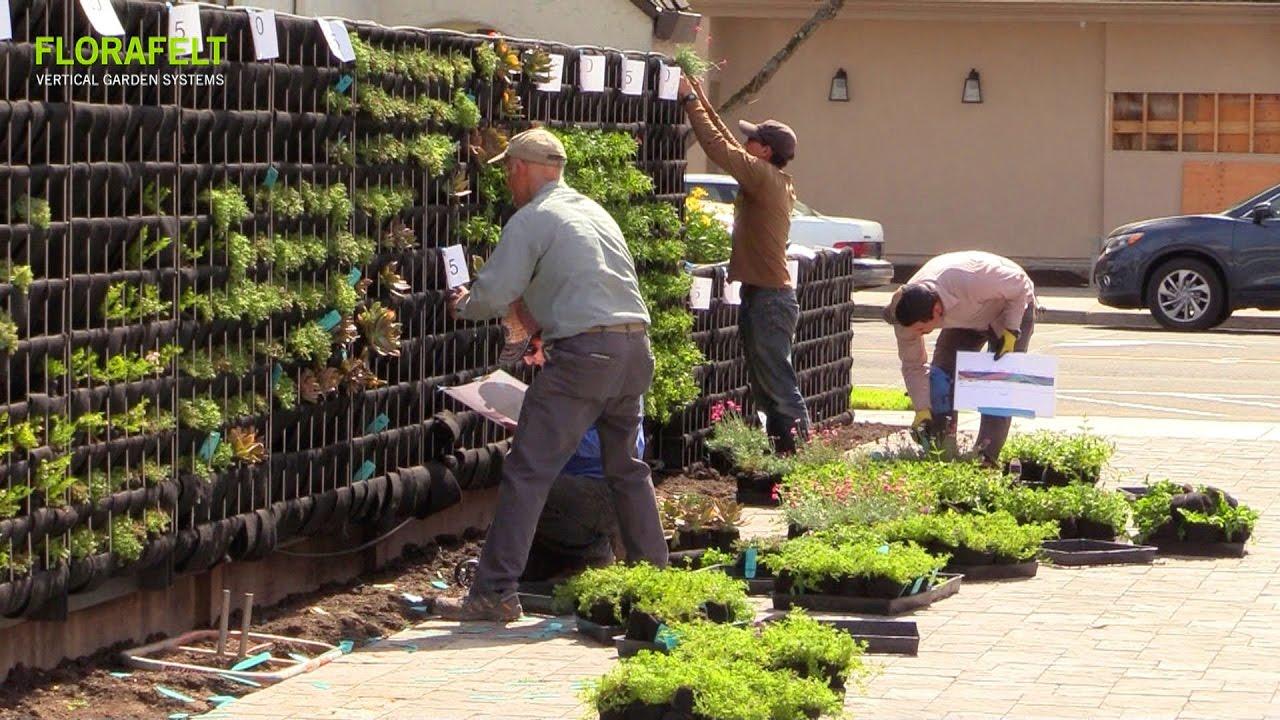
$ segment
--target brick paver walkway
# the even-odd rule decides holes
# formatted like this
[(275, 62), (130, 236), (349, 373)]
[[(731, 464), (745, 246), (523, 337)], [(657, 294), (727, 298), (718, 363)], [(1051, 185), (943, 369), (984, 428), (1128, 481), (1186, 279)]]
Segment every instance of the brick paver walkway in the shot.
[[(1280, 441), (1135, 437), (1155, 434), (1140, 421), (1094, 421), (1092, 430), (1117, 436), (1116, 477), (1129, 482), (1148, 476), (1214, 484), (1233, 493), (1263, 513), (1245, 559), (1160, 559), (1151, 567), (1042, 568), (1034, 580), (964, 585), (959, 594), (915, 615), (922, 637), (919, 657), (872, 656), (881, 671), (860, 695), (851, 691), (847, 706), (855, 717), (891, 719), (1038, 718), (1165, 720), (1280, 718), (1280, 475), (1273, 470), (1280, 461)], [(568, 619), (529, 618), (504, 630), (431, 621), (351, 654), (313, 673), (252, 694), (206, 717), (478, 720), (482, 718), (579, 718), (592, 716), (575, 697), (585, 681), (599, 676), (615, 662), (615, 652), (577, 638)], [(761, 529), (769, 520), (754, 512), (748, 527)], [(1204, 434), (1214, 438), (1231, 437), (1229, 426)]]

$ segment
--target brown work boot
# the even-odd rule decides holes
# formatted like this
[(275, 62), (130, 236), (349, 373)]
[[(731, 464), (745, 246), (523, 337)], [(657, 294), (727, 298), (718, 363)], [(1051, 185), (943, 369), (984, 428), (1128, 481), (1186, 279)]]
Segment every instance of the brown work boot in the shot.
[(479, 594), (470, 594), (463, 598), (439, 598), (435, 604), (435, 611), (442, 619), (461, 621), (489, 621), (503, 623), (513, 622), (522, 616), (523, 611), (517, 592), (501, 597), (491, 593)]

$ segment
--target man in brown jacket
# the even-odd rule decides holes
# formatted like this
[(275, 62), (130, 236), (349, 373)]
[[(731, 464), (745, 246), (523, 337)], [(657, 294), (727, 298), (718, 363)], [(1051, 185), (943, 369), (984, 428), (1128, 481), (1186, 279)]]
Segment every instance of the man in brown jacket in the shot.
[[(1034, 327), (1035, 302), (1034, 284), (1022, 268), (1006, 258), (979, 250), (943, 254), (928, 261), (911, 279), (894, 293), (885, 312), (885, 320), (893, 324), (904, 381), (916, 412), (912, 427), (919, 430), (954, 433), (954, 416), (951, 410), (957, 351), (978, 351), (988, 342), (997, 359), (1009, 352), (1026, 352)], [(986, 463), (995, 464), (1009, 432), (1011, 418), (983, 414), (975, 447)], [(943, 328), (936, 343), (930, 368), (924, 337), (937, 328)], [(946, 416), (934, 418), (934, 406), (942, 404), (938, 414)], [(946, 390), (939, 399), (938, 384)]]
[(696, 79), (682, 78), (679, 93), (697, 139), (710, 160), (738, 181), (728, 280), (742, 282), (739, 327), (755, 408), (766, 413), (766, 430), (780, 453), (795, 450), (795, 436), (808, 437), (809, 419), (792, 362), (792, 346), (800, 308), (788, 273), (786, 252), (795, 197), (792, 178), (783, 170), (796, 153), (796, 136), (789, 127), (772, 119), (758, 124), (739, 122), (747, 140), (743, 146), (724, 125)]

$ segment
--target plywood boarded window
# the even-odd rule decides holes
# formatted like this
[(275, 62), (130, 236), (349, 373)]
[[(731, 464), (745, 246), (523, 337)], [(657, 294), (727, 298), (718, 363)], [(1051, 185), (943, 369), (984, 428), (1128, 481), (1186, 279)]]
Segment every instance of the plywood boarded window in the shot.
[(1238, 93), (1157, 93), (1123, 92), (1113, 94), (1111, 100), (1112, 146), (1114, 150), (1280, 154), (1280, 93), (1264, 94)]

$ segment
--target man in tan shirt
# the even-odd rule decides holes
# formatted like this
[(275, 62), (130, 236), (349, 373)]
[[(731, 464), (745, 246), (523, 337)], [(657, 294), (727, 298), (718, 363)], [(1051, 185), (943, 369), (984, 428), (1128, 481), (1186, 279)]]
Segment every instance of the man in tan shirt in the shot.
[[(904, 285), (893, 294), (884, 316), (894, 327), (903, 377), (916, 414), (912, 425), (917, 429), (954, 433), (954, 415), (951, 408), (957, 351), (976, 351), (989, 342), (997, 360), (1007, 352), (1026, 352), (1034, 327), (1035, 302), (1034, 285), (1020, 265), (1000, 256), (978, 250), (944, 254), (931, 259)], [(983, 414), (975, 447), (987, 463), (995, 464), (1009, 432), (1011, 418)], [(941, 327), (930, 367), (924, 336)], [(946, 387), (944, 407), (938, 409), (942, 417), (934, 418), (934, 404), (939, 404), (937, 386), (931, 395), (931, 381)]]
[(758, 124), (739, 122), (747, 140), (743, 146), (724, 125), (696, 79), (682, 78), (679, 93), (696, 137), (709, 159), (738, 181), (728, 280), (742, 282), (739, 327), (755, 408), (766, 413), (766, 430), (780, 453), (794, 450), (796, 436), (808, 436), (809, 420), (790, 354), (800, 310), (787, 268), (786, 252), (795, 197), (792, 178), (783, 170), (796, 153), (796, 136), (789, 127), (772, 119)]

